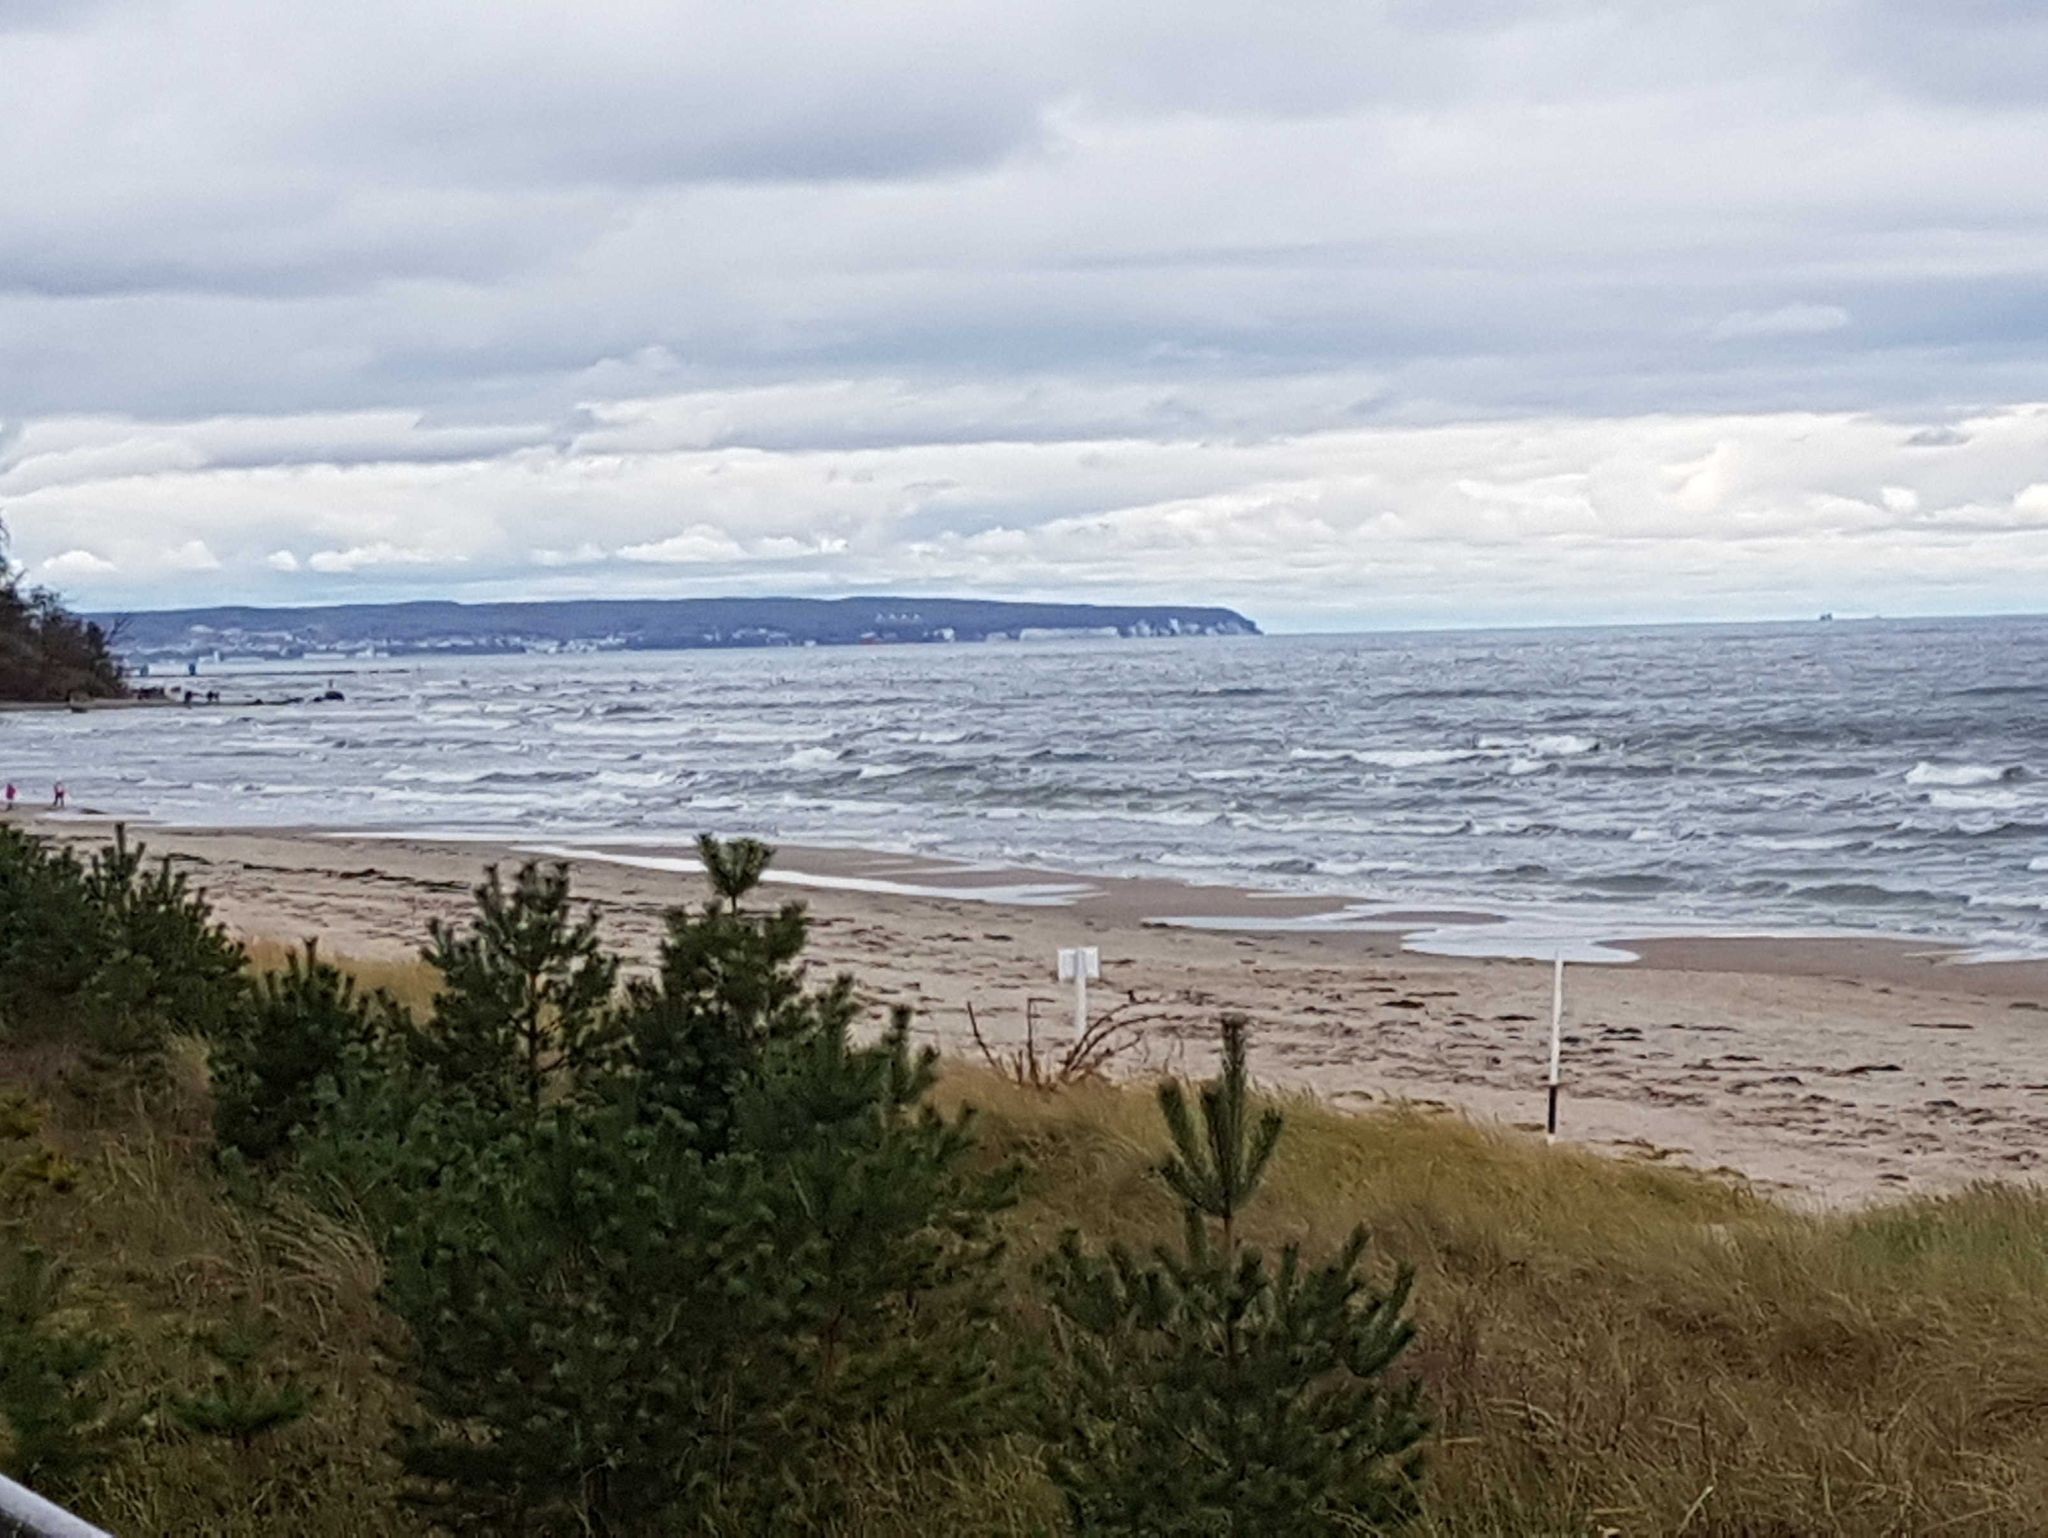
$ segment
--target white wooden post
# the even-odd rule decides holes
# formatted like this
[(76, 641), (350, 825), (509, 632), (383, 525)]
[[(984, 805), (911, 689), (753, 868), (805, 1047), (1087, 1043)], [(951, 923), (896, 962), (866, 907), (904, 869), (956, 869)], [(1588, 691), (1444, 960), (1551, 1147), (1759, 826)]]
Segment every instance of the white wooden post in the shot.
[(1561, 1026), (1564, 1003), (1564, 960), (1560, 951), (1555, 960), (1553, 984), (1553, 996), (1548, 1083), (1548, 1102), (1546, 1127), (1548, 1140), (1554, 1141), (1557, 1133), (1561, 1061)]
[(1099, 947), (1064, 947), (1058, 952), (1057, 973), (1059, 981), (1073, 981), (1075, 988), (1075, 1016), (1074, 1035), (1077, 1043), (1085, 1036), (1088, 1024), (1087, 1003), (1087, 985), (1090, 978), (1100, 978)]

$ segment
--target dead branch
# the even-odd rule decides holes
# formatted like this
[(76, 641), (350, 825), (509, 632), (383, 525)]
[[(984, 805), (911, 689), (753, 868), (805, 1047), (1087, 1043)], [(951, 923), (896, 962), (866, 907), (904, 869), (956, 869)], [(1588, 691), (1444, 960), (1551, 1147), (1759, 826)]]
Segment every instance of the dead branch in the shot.
[(971, 1035), (983, 1060), (1000, 1075), (1023, 1087), (1048, 1091), (1086, 1080), (1106, 1077), (1119, 1060), (1145, 1045), (1146, 1028), (1166, 1019), (1162, 1005), (1133, 991), (1119, 1004), (1090, 1016), (1082, 1032), (1061, 1042), (1039, 1043), (1039, 1009), (1057, 1001), (1029, 995), (1024, 1002), (1024, 1043), (1014, 1050), (996, 1047), (985, 1031), (972, 1000), (965, 1005)]

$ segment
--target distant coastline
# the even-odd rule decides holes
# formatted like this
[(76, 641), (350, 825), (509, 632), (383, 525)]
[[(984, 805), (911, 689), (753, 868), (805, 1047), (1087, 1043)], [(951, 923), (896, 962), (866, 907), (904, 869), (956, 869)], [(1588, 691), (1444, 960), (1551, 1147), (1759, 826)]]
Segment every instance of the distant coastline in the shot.
[(832, 600), (770, 597), (643, 600), (573, 600), (494, 603), (419, 602), (284, 608), (229, 606), (99, 616), (131, 664), (218, 659), (284, 659), (316, 655), (461, 655), (1023, 641), (1049, 639), (1259, 635), (1258, 624), (1233, 609), (1199, 606), (1023, 603), (951, 598), (857, 597)]

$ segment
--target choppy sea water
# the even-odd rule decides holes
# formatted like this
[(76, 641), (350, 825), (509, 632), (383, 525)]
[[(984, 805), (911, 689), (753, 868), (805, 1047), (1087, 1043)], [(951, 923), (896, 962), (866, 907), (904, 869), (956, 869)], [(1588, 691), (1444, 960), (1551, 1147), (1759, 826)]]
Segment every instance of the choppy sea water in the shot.
[(1454, 905), (1537, 918), (1556, 932), (1854, 930), (1958, 941), (1986, 955), (2048, 955), (2048, 618), (2022, 619), (427, 660), (395, 659), (212, 673), (203, 686), (272, 696), (338, 686), (345, 703), (211, 711), (0, 715), (0, 771), (37, 799), (61, 776), (78, 804), (173, 822), (681, 843), (702, 829), (1111, 874), (1148, 874), (1432, 908)]

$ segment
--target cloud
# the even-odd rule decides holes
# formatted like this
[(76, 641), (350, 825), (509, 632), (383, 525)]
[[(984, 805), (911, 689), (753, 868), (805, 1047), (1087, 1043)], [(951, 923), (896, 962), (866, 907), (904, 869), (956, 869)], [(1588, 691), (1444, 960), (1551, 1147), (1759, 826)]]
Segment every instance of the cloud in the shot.
[[(1084, 0), (888, 0), (842, 8), (545, 0), (501, 13), (450, 0), (380, 0), (304, 15), (252, 0), (0, 6), (10, 68), (0, 200), (0, 508), (36, 563), (87, 551), (114, 567), (65, 577), (107, 601), (615, 591), (621, 584), (1086, 586), (1235, 592), (1320, 615), (1391, 582), (1419, 613), (1520, 613), (1492, 553), (1527, 543), (1531, 612), (1560, 608), (1588, 550), (1619, 560), (1647, 538), (1676, 542), (1642, 583), (1738, 605), (1796, 589), (1833, 540), (1943, 541), (1919, 568), (1994, 603), (2029, 569), (2031, 529), (2010, 527), (2034, 402), (2048, 400), (2048, 183), (2029, 170), (2048, 131), (2048, 21), (2017, 0), (1792, 8), (1757, 0), (1642, 8), (1585, 1), (1107, 7)], [(1905, 580), (1873, 547), (1859, 581)]]
[(162, 553), (161, 564), (165, 570), (184, 573), (212, 572), (220, 569), (221, 563), (203, 539), (192, 539)]
[(115, 564), (87, 550), (81, 549), (70, 549), (44, 559), (36, 568), (39, 577), (45, 581), (57, 582), (114, 574), (118, 569)]
[(660, 540), (623, 546), (617, 553), (620, 560), (663, 565), (680, 565), (732, 561), (745, 554), (741, 547), (731, 536), (711, 526), (699, 524)]
[[(2011, 609), (2048, 578), (2048, 511), (2038, 467), (2048, 460), (2048, 407), (2013, 407), (1959, 419), (1959, 445), (1930, 455), (1886, 417), (1848, 412), (1564, 417), (1433, 424), (1358, 422), (1333, 409), (1317, 431), (1170, 432), (1145, 398), (1045, 390), (1062, 405), (1026, 435), (984, 436), (993, 400), (980, 385), (911, 397), (893, 382), (844, 381), (829, 388), (681, 395), (607, 404), (558, 441), (453, 462), (410, 455), (333, 467), (205, 468), (146, 480), (49, 484), (11, 503), (18, 550), (32, 563), (63, 555), (89, 523), (108, 569), (79, 569), (66, 578), (80, 599), (104, 607), (237, 595), (283, 602), (358, 597), (906, 591), (1227, 601), (1274, 622), (1384, 624), (1547, 618), (1574, 621), (1863, 609), (1909, 612), (1935, 602)], [(1227, 390), (1182, 392), (1175, 411), (1196, 420), (1259, 420), (1253, 403)], [(115, 539), (101, 511), (116, 486), (138, 501), (132, 532)], [(221, 569), (166, 577), (163, 553), (198, 545)], [(829, 443), (846, 422), (869, 424), (832, 447), (762, 447), (765, 442)], [(176, 439), (178, 423), (136, 424), (131, 432)]]
[(530, 554), (534, 565), (544, 568), (559, 568), (597, 564), (606, 559), (607, 552), (599, 545), (586, 541), (570, 549), (537, 549)]
[(317, 551), (307, 558), (305, 565), (313, 572), (330, 575), (352, 575), (371, 568), (395, 566), (428, 566), (436, 564), (436, 557), (429, 550), (400, 546), (381, 541), (374, 544)]
[(1790, 304), (1766, 310), (1741, 310), (1723, 317), (1713, 328), (1712, 335), (1718, 340), (1819, 336), (1846, 328), (1850, 322), (1849, 312), (1839, 306), (1820, 304)]
[(1958, 429), (1947, 426), (1933, 426), (1918, 430), (1909, 435), (1905, 441), (1908, 446), (1919, 448), (1943, 448), (1958, 447), (1968, 442), (1968, 436)]

